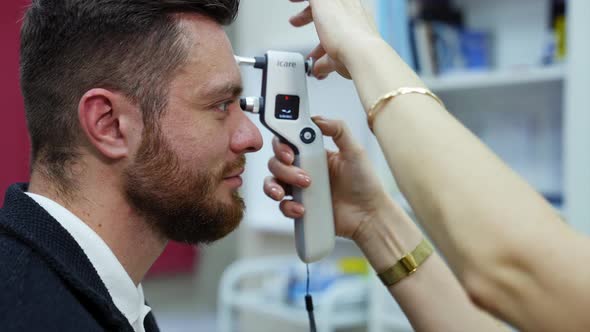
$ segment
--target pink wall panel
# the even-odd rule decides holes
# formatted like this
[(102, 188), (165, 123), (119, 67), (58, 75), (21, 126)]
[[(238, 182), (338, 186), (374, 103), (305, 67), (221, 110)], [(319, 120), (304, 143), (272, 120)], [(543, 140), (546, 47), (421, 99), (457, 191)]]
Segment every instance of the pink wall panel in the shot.
[(23, 0), (2, 0), (0, 7), (0, 41), (3, 45), (0, 49), (0, 205), (2, 205), (5, 190), (11, 183), (28, 181), (28, 174), (29, 146), (26, 128), (23, 103), (18, 83), (18, 60), (20, 20), (27, 2)]
[[(0, 206), (2, 205), (6, 188), (12, 183), (28, 181), (29, 153), (29, 144), (24, 113), (24, 108), (19, 86), (18, 58), (20, 21), (25, 8), (30, 1), (26, 0), (1, 0), (0, 7), (0, 41), (3, 45), (0, 49)], [(172, 243), (152, 268), (150, 276), (156, 276), (164, 274), (189, 273), (194, 271), (198, 257), (198, 252), (195, 247)]]

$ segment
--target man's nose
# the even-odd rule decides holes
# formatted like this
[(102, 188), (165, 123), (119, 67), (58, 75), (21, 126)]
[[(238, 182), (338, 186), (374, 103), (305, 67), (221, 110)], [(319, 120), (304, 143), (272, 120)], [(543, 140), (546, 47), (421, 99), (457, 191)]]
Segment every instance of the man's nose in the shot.
[(237, 154), (248, 153), (259, 151), (263, 145), (263, 140), (260, 132), (254, 123), (250, 120), (246, 114), (239, 110), (237, 116), (238, 126), (232, 138), (231, 147), (232, 151)]

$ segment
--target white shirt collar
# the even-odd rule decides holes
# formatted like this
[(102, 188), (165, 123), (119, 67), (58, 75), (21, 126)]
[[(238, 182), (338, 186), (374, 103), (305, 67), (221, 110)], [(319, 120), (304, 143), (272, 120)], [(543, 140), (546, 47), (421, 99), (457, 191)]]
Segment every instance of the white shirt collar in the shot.
[(86, 255), (105, 285), (114, 303), (127, 319), (136, 332), (144, 332), (143, 322), (145, 317), (151, 310), (150, 306), (145, 305), (143, 290), (141, 284), (136, 287), (128, 274), (114, 254), (101, 237), (96, 233), (84, 222), (64, 207), (49, 198), (36, 194), (27, 192), (26, 194), (34, 200), (42, 207), (69, 232), (83, 250)]

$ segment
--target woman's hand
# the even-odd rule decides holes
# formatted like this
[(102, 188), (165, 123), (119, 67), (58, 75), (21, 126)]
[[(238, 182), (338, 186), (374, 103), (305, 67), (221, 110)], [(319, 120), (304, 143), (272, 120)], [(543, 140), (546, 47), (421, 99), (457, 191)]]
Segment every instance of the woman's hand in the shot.
[[(363, 7), (360, 0), (310, 0), (307, 8), (290, 19), (291, 24), (298, 27), (314, 22), (321, 43), (308, 55), (316, 60), (313, 73), (315, 77), (322, 79), (334, 71), (347, 78), (352, 78), (346, 67), (346, 58), (355, 48), (364, 47), (363, 45), (369, 45), (375, 40), (382, 40), (372, 17)], [(301, 2), (305, 0), (290, 0), (294, 2)]]
[[(355, 240), (355, 235), (363, 223), (373, 219), (378, 210), (389, 206), (391, 200), (385, 191), (371, 166), (365, 151), (353, 138), (349, 130), (343, 122), (315, 117), (314, 121), (320, 128), (324, 135), (332, 137), (340, 151), (327, 153), (335, 222), (335, 227), (337, 235)], [(285, 200), (286, 192), (284, 185), (295, 186), (302, 188), (308, 187), (313, 180), (309, 178), (303, 170), (292, 165), (294, 158), (293, 150), (287, 145), (281, 143), (275, 138), (273, 142), (273, 147), (275, 155), (269, 162), (269, 168), (274, 177), (266, 177), (264, 184), (264, 192), (273, 199), (281, 202), (280, 208), (284, 215), (291, 218), (297, 218), (303, 216), (305, 207), (298, 203), (291, 200)]]

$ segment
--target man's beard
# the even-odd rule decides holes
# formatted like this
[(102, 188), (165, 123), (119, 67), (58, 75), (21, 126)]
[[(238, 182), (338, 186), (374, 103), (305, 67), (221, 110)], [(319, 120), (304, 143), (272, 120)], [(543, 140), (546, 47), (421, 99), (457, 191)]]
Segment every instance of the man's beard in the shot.
[(197, 172), (182, 165), (179, 159), (157, 128), (146, 129), (136, 157), (132, 164), (127, 167), (124, 174), (125, 180), (124, 184), (127, 197), (132, 206), (143, 216), (152, 228), (166, 239), (191, 244), (207, 244), (222, 238), (237, 228), (243, 216), (245, 204), (237, 191), (232, 193), (232, 199), (230, 203), (219, 202), (215, 194), (225, 176), (244, 167), (246, 158), (243, 156), (234, 162), (216, 170), (201, 170)]

